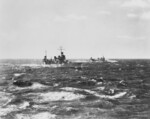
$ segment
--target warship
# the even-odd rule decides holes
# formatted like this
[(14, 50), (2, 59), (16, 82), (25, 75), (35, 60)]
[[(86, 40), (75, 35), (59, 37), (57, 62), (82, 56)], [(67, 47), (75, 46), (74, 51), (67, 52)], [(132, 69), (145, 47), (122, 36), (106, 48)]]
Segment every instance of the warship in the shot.
[(82, 59), (78, 59), (70, 61), (66, 59), (66, 57), (63, 51), (64, 50), (61, 46), (59, 49), (60, 51), (60, 55), (56, 56), (53, 57), (55, 58), (48, 59), (47, 56), (47, 52), (45, 52), (45, 55), (43, 59), (43, 63), (47, 65), (57, 65), (55, 64), (59, 65), (72, 64), (73, 63), (74, 64), (89, 63), (100, 62), (98, 63), (111, 62), (115, 62), (117, 61), (110, 59), (112, 60), (107, 59), (103, 56), (104, 57), (98, 58), (96, 59), (91, 57), (90, 59), (84, 59), (86, 60)]
[(68, 62), (68, 60), (67, 60), (62, 48), (61, 46), (59, 50), (60, 50), (60, 55), (56, 56), (53, 57), (55, 58), (48, 59), (47, 56), (47, 52), (45, 52), (45, 55), (43, 59), (44, 64), (48, 65), (57, 64), (67, 64)]
[(106, 62), (107, 61), (104, 56), (103, 57), (95, 59), (91, 57), (90, 60), (90, 62)]

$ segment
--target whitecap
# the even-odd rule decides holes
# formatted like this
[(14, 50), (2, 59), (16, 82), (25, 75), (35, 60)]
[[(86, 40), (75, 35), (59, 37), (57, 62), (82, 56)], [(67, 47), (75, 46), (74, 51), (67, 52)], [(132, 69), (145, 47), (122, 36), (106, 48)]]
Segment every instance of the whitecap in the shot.
[(102, 82), (98, 82), (97, 85), (102, 85), (103, 83)]
[(114, 99), (119, 98), (127, 94), (127, 92), (121, 92), (117, 94), (112, 96), (102, 95), (99, 97), (104, 98)]
[(43, 98), (43, 101), (53, 101), (66, 100), (66, 101), (79, 99), (85, 97), (82, 95), (76, 94), (69, 92), (50, 92), (48, 93), (43, 94), (39, 95)]
[(89, 90), (85, 89), (76, 88), (68, 87), (63, 87), (65, 88), (60, 88), (67, 91), (83, 91), (87, 92), (96, 96), (99, 96), (99, 94), (94, 91)]
[(20, 66), (25, 67), (37, 68), (48, 67), (53, 67), (51, 68), (60, 67), (64, 65), (62, 64), (48, 64), (50, 65), (42, 64), (23, 64)]
[(34, 84), (30, 87), (28, 88), (35, 89), (47, 88), (48, 86), (35, 82), (36, 83), (32, 83)]
[(111, 95), (113, 96), (99, 94), (97, 92), (88, 90), (83, 90), (98, 97), (103, 98), (114, 99), (119, 98), (125, 95), (127, 92), (121, 92), (115, 95)]
[(0, 92), (0, 106), (5, 106), (5, 105), (9, 103), (7, 102), (10, 102), (13, 97), (10, 93), (2, 92)]
[(19, 108), (21, 109), (25, 109), (30, 106), (29, 102), (25, 101), (21, 104), (20, 104)]
[[(92, 91), (87, 89), (83, 89), (68, 87), (64, 87), (66, 88), (60, 88), (67, 91), (78, 91), (76, 90), (80, 91), (84, 91), (88, 93), (96, 96), (100, 98), (104, 98), (113, 99), (119, 98), (125, 95), (127, 92), (121, 92), (115, 95), (112, 95), (112, 96), (100, 94), (95, 91)], [(103, 88), (102, 87), (102, 89), (103, 89)]]
[(45, 112), (37, 114), (33, 116), (32, 115), (33, 119), (41, 119), (41, 117), (44, 119), (53, 119), (57, 116), (55, 114), (51, 114), (47, 112)]
[(26, 73), (15, 73), (14, 76), (17, 77), (24, 75)]
[(27, 67), (38, 68), (42, 66), (41, 64), (24, 64), (20, 65), (23, 67)]
[(18, 105), (13, 105), (15, 104), (11, 105), (7, 105), (13, 100), (11, 99), (7, 102), (8, 103), (2, 106), (4, 107), (0, 107), (0, 117), (3, 116), (8, 115), (6, 114), (16, 111), (20, 110), (18, 111), (23, 110), (30, 106), (29, 102), (25, 101), (22, 103)]
[(63, 66), (63, 64), (49, 64), (51, 65), (46, 65), (43, 67), (54, 67), (55, 68)]
[(17, 111), (17, 107), (15, 105), (11, 105), (6, 108), (0, 108), (0, 117), (3, 116), (4, 116), (13, 111)]
[(79, 94), (75, 94), (71, 92), (66, 92), (63, 91), (59, 92), (52, 92), (42, 93), (30, 94), (28, 95), (32, 95), (31, 96), (35, 102), (40, 102), (40, 103), (44, 102), (55, 101), (67, 101), (76, 100), (86, 97), (84, 96)]
[(134, 94), (129, 97), (131, 99), (132, 99), (136, 98), (136, 94), (135, 96)]
[(107, 62), (114, 63), (119, 62), (116, 60), (110, 59), (106, 59)]
[(100, 90), (104, 90), (105, 89), (104, 85), (103, 87), (97, 87), (96, 89)]
[(94, 79), (91, 79), (92, 82), (98, 82)]
[(56, 117), (56, 115), (54, 114), (52, 114), (48, 112), (40, 112), (42, 113), (34, 114), (16, 114), (16, 119), (55, 119)]
[(55, 83), (54, 86), (55, 87), (59, 86), (60, 84), (59, 83)]
[(60, 89), (68, 91), (73, 91), (82, 90), (82, 89), (70, 87), (65, 87)]

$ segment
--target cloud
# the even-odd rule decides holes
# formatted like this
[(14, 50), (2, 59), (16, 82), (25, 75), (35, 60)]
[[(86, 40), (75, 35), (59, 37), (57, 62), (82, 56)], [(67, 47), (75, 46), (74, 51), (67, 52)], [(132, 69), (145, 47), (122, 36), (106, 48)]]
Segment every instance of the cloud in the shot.
[(127, 16), (129, 18), (139, 18), (141, 20), (150, 20), (150, 11), (145, 11), (139, 14), (140, 13), (128, 13)]
[(139, 18), (140, 17), (139, 14), (133, 13), (129, 13), (128, 12), (127, 17), (132, 18)]
[(150, 20), (150, 11), (146, 12), (144, 12), (141, 16), (142, 19), (146, 20)]
[(150, 5), (149, 1), (145, 0), (130, 0), (126, 1), (120, 6), (125, 7), (138, 8), (145, 8), (150, 7)]
[(69, 14), (71, 15), (61, 16), (56, 16), (54, 19), (54, 21), (61, 22), (76, 21), (86, 20), (88, 18), (85, 16), (81, 16), (73, 14)]
[(69, 21), (64, 17), (60, 16), (56, 16), (54, 19), (54, 21), (59, 22), (64, 22)]
[(65, 17), (69, 20), (84, 20), (88, 18), (85, 16), (79, 16), (72, 14)]
[(105, 10), (97, 12), (98, 15), (110, 15), (112, 13), (110, 11), (106, 11)]
[(120, 39), (124, 41), (135, 41), (144, 40), (146, 38), (143, 36), (138, 36), (140, 37), (134, 36), (124, 35), (120, 35), (116, 37), (119, 39), (120, 41)]

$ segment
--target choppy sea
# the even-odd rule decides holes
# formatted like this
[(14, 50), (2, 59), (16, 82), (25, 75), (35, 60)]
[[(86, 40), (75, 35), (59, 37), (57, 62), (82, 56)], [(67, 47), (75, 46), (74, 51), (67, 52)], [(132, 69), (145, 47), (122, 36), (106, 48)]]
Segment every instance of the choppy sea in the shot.
[(39, 60), (1, 60), (0, 63), (0, 119), (150, 119), (150, 60), (125, 60), (121, 59), (114, 62), (93, 63), (73, 64), (61, 67), (57, 66), (48, 66), (42, 65)]

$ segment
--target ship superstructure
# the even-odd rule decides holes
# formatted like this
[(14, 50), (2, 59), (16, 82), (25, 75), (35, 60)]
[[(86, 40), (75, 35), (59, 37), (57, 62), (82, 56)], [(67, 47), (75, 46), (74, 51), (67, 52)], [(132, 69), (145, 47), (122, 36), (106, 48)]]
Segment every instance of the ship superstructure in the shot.
[(66, 60), (66, 57), (63, 51), (62, 50), (64, 49), (60, 48), (59, 51), (60, 49), (60, 55), (56, 56), (53, 57), (55, 58), (48, 59), (47, 56), (47, 52), (45, 55), (43, 60), (44, 64), (64, 64), (68, 63), (68, 60)]

